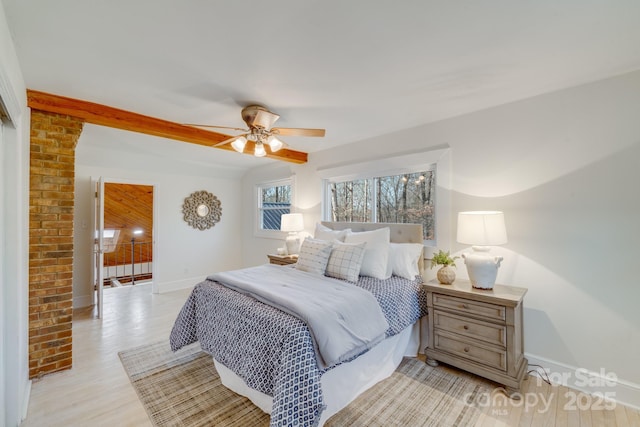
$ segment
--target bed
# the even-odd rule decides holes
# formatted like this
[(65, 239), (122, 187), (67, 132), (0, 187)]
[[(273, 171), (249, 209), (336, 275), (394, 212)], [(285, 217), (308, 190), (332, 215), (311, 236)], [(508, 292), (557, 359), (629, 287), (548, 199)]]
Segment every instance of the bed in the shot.
[[(198, 340), (203, 350), (212, 355), (223, 384), (234, 392), (246, 396), (263, 411), (271, 414), (271, 426), (295, 425), (306, 426), (319, 426), (366, 390), (390, 375), (405, 356), (416, 356), (420, 344), (419, 319), (426, 314), (426, 299), (420, 286), (423, 267), (422, 244), (422, 226), (414, 224), (323, 223), (316, 228), (315, 239), (305, 239), (297, 266), (266, 265), (230, 272), (217, 273), (195, 287), (180, 313), (171, 332), (170, 342), (173, 351)], [(306, 250), (316, 242), (319, 247), (334, 238), (344, 237), (344, 244), (332, 240), (330, 264), (339, 249), (360, 253), (358, 248), (364, 248), (359, 271), (376, 276), (380, 265), (371, 248), (382, 247), (371, 243), (371, 235), (380, 236), (386, 230), (390, 256), (398, 264), (392, 268), (391, 259), (386, 266), (386, 273), (400, 271), (389, 278), (357, 275), (354, 280), (352, 271), (332, 278), (327, 278), (304, 268), (304, 261), (308, 259)], [(356, 313), (322, 314), (319, 321), (301, 315), (279, 305), (280, 292), (292, 292), (295, 301), (308, 301), (311, 306), (347, 306)], [(370, 311), (374, 317), (344, 328), (349, 337), (356, 335), (355, 344), (344, 338), (338, 330), (346, 317), (365, 318)], [(353, 347), (349, 352), (341, 348), (333, 353), (323, 347), (340, 346), (344, 340)], [(322, 295), (306, 296), (315, 287), (322, 288)], [(324, 296), (324, 282), (330, 284), (325, 288), (339, 294)], [(367, 299), (373, 299), (376, 308), (366, 307)], [(376, 310), (381, 312), (384, 323), (374, 315)], [(238, 278), (246, 279), (246, 285), (236, 284)], [(273, 294), (269, 293), (270, 286), (274, 286)], [(365, 266), (373, 258), (376, 262)], [(325, 274), (331, 274), (328, 265)], [(346, 279), (357, 281), (350, 284)], [(337, 324), (331, 323), (334, 316)]]

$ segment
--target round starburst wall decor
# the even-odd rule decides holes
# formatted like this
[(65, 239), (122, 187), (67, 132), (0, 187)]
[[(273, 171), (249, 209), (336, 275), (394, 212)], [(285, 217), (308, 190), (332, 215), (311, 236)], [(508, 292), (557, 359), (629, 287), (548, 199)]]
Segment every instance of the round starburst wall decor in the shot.
[(221, 203), (215, 195), (206, 191), (198, 191), (185, 198), (182, 209), (184, 221), (188, 223), (192, 227), (201, 230), (205, 230), (210, 228), (220, 221), (222, 212)]

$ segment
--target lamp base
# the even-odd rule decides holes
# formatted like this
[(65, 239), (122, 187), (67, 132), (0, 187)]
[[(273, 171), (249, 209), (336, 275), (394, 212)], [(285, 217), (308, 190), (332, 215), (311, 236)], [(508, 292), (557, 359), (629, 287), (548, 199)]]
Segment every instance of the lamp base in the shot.
[(301, 241), (299, 237), (298, 233), (293, 232), (288, 235), (285, 240), (287, 253), (289, 255), (294, 255), (299, 253)]
[(484, 246), (472, 246), (473, 252), (466, 254), (461, 254), (466, 265), (470, 281), (474, 288), (483, 289), (493, 289), (497, 275), (497, 272), (503, 259), (501, 256), (493, 256), (489, 254), (490, 247)]

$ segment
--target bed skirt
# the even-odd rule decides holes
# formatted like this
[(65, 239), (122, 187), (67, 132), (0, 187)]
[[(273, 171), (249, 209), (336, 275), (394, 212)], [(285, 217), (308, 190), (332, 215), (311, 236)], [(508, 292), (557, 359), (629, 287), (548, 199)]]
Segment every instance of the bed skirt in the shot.
[[(417, 322), (406, 328), (400, 333), (385, 339), (366, 353), (351, 361), (340, 365), (322, 374), (321, 383), (326, 408), (322, 413), (319, 425), (321, 426), (333, 415), (346, 406), (365, 391), (392, 374), (405, 356), (416, 357), (420, 344), (420, 319)], [(214, 359), (214, 363), (224, 386), (235, 392), (248, 398), (257, 406), (266, 413), (271, 413), (273, 398), (268, 395), (251, 388), (238, 376), (225, 366)]]

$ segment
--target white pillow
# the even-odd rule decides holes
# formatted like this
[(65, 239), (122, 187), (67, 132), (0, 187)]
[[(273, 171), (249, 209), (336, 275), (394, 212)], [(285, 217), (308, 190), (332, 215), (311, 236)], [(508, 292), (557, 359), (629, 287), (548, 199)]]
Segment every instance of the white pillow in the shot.
[(324, 275), (329, 257), (332, 249), (332, 243), (326, 241), (307, 238), (302, 243), (297, 261), (295, 265), (297, 269), (319, 275)]
[(392, 274), (392, 269), (388, 268), (389, 262), (390, 229), (387, 227), (370, 231), (348, 233), (345, 239), (345, 243), (366, 243), (365, 249), (365, 253), (360, 272), (360, 275), (373, 277), (379, 279), (388, 279)]
[(352, 229), (338, 230), (333, 230), (317, 222), (314, 234), (315, 239), (323, 240), (331, 242), (335, 240), (342, 242), (344, 242), (346, 236)]
[(346, 280), (350, 282), (357, 282), (365, 252), (366, 243), (352, 244), (342, 243), (335, 240), (327, 265), (325, 275), (331, 277)]
[(420, 274), (418, 265), (420, 257), (423, 256), (423, 245), (419, 244), (405, 243), (401, 244), (395, 243), (390, 243), (390, 257), (393, 273), (393, 275), (405, 278), (410, 280), (414, 280), (416, 276)]

